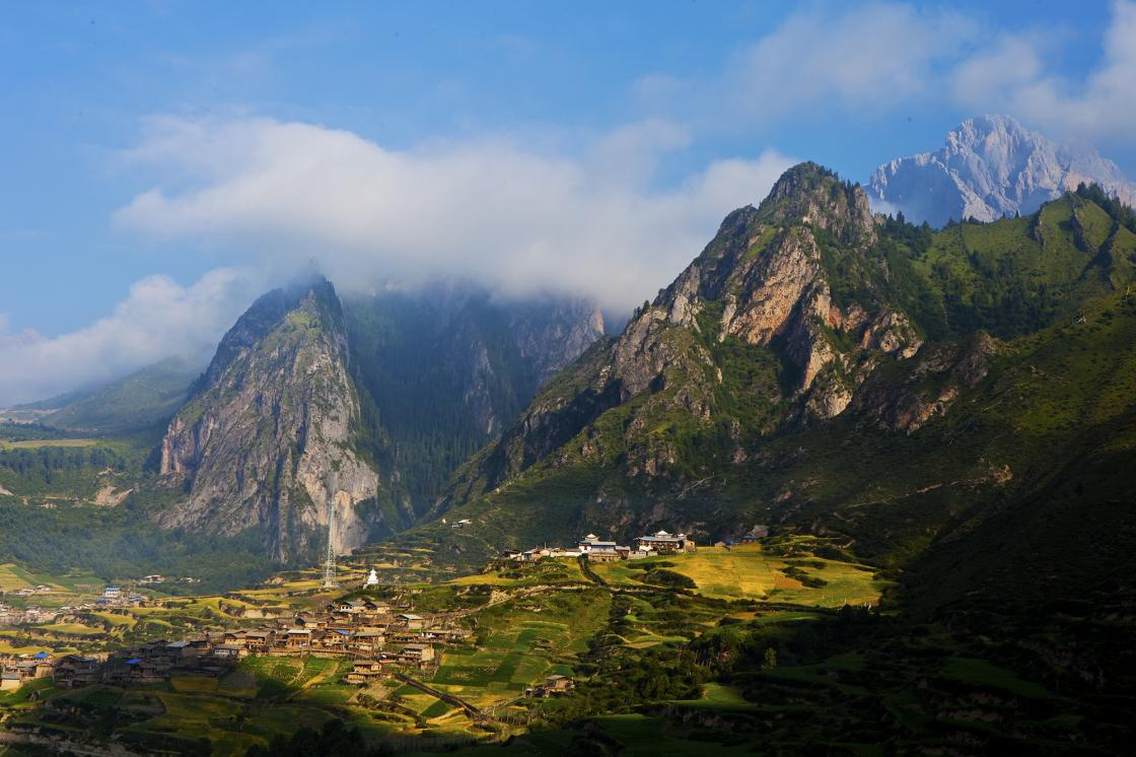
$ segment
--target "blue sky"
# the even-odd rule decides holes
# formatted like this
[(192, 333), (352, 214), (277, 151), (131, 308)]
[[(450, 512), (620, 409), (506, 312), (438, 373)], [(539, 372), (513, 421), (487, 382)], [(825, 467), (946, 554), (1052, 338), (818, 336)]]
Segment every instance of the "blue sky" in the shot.
[(11, 4), (0, 26), (0, 364), (0, 404), (111, 376), (173, 350), (205, 350), (254, 294), (314, 257), (341, 288), (443, 274), (469, 276), (517, 293), (552, 287), (593, 293), (613, 306), (649, 297), (695, 255), (725, 212), (760, 198), (778, 172), (795, 159), (813, 159), (859, 180), (884, 160), (940, 146), (945, 131), (977, 112), (1006, 112), (1056, 138), (1092, 143), (1136, 176), (1136, 108), (1118, 96), (1136, 74), (1136, 45), (1125, 32), (1136, 13), (1130, 3), (789, 4), (772, 2), (234, 3), (154, 2)]

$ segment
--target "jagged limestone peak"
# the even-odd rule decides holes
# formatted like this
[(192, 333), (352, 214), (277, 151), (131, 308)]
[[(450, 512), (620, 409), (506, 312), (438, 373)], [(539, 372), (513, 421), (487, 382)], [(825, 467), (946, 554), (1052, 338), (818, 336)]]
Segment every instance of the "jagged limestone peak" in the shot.
[(319, 552), (328, 537), (327, 524), (333, 507), (337, 526), (330, 538), (336, 551), (345, 552), (365, 541), (370, 527), (358, 513), (358, 506), (376, 497), (379, 485), (378, 473), (355, 451), (354, 438), (361, 413), (360, 399), (348, 367), (347, 341), (340, 304), (331, 283), (321, 278), (274, 291), (258, 299), (225, 336), (212, 363), (191, 398), (170, 424), (161, 446), (161, 473), (166, 484), (183, 492), (176, 504), (159, 515), (160, 524), (231, 536), (251, 532), (261, 538), (274, 558), (282, 562)]

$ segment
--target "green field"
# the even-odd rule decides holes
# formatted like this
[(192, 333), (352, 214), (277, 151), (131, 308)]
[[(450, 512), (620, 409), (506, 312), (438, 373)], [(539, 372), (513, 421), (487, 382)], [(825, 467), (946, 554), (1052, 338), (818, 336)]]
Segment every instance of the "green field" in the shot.
[(11, 441), (0, 439), (0, 449), (32, 449), (52, 447), (67, 448), (81, 448), (92, 447), (100, 443), (100, 439), (84, 438), (69, 438), (67, 439), (42, 439)]
[[(477, 739), (486, 746), (513, 736), (511, 755), (570, 752), (581, 739), (599, 738), (622, 754), (751, 754), (753, 741), (730, 730), (758, 718), (806, 741), (821, 732), (792, 722), (803, 713), (838, 713), (872, 695), (865, 676), (899, 669), (873, 650), (830, 653), (821, 640), (807, 653), (791, 645), (797, 632), (839, 623), (848, 612), (875, 624), (880, 615), (864, 607), (877, 604), (886, 585), (869, 567), (815, 555), (823, 540), (796, 537), (730, 549), (702, 547), (696, 553), (594, 565), (587, 574), (576, 560), (549, 559), (532, 564), (493, 564), (484, 572), (432, 584), (415, 584), (371, 590), (386, 601), (409, 597), (419, 612), (457, 611), (470, 640), (441, 648), (437, 671), (417, 673), (428, 684), (482, 710), (487, 722), (478, 724), (462, 708), (392, 678), (365, 690), (342, 683), (351, 661), (308, 657), (248, 657), (223, 677), (176, 675), (166, 684), (125, 691), (104, 686), (64, 692), (41, 688), (42, 702), (61, 698), (122, 718), (112, 732), (147, 751), (200, 752), (229, 755), (335, 720), (347, 722), (374, 744), (406, 748), (408, 738), (430, 737), (439, 750)], [(128, 638), (248, 625), (233, 612), (255, 601), (311, 608), (329, 599), (309, 573), (293, 573), (277, 584), (216, 596), (165, 598), (164, 606), (89, 615), (111, 629), (66, 622), (39, 629), (45, 637), (64, 636), (67, 644), (119, 645)], [(967, 654), (948, 638), (933, 642), (950, 654), (927, 657), (922, 676), (936, 686), (966, 688), (1048, 702), (1048, 690), (998, 665)], [(525, 691), (555, 673), (574, 678), (577, 693), (563, 699), (526, 699)], [(899, 717), (922, 724), (902, 686), (882, 694)], [(755, 659), (734, 678), (718, 679), (719, 659)], [(37, 723), (38, 704), (23, 699), (18, 714), (23, 722)], [(6, 565), (7, 582), (32, 578)], [(787, 704), (807, 695), (810, 705)], [(676, 577), (687, 584), (659, 585)], [(477, 755), (479, 747), (454, 752)]]
[[(692, 579), (699, 594), (714, 598), (767, 600), (820, 607), (837, 607), (845, 605), (876, 604), (886, 583), (875, 579), (874, 568), (814, 557), (801, 561), (789, 561), (785, 558), (766, 553), (758, 544), (732, 547), (701, 547), (695, 553), (598, 564), (592, 568), (602, 579), (615, 586), (643, 586), (649, 569), (656, 565)], [(817, 580), (818, 586), (808, 586), (789, 572), (793, 567), (801, 575)]]

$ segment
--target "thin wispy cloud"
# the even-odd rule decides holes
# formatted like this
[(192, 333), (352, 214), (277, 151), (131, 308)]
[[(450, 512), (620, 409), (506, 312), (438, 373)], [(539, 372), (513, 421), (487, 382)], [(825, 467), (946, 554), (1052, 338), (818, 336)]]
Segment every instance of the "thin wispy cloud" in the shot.
[(989, 48), (959, 65), (954, 74), (953, 95), (960, 104), (978, 109), (1006, 111), (1059, 136), (1090, 142), (1115, 142), (1132, 145), (1136, 132), (1136, 2), (1116, 0), (1112, 3), (1110, 21), (1101, 41), (1102, 56), (1098, 64), (1083, 78), (1064, 76), (1046, 66), (1044, 38), (1015, 35), (1000, 36)]

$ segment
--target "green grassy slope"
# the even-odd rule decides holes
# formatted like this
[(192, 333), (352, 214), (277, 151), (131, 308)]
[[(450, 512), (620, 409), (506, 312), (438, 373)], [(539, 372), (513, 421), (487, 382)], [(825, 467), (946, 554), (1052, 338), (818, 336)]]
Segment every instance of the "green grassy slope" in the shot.
[(90, 433), (113, 435), (133, 432), (151, 427), (169, 420), (185, 400), (191, 384), (202, 371), (202, 366), (182, 359), (172, 358), (147, 366), (123, 378), (91, 390), (70, 394), (35, 404), (51, 411), (40, 419), (41, 423), (56, 428), (81, 430)]
[[(832, 259), (848, 289), (890, 296), (910, 311), (930, 343), (912, 360), (883, 359), (864, 388), (893, 403), (897, 397), (929, 403), (949, 388), (953, 398), (912, 434), (880, 427), (877, 410), (866, 400), (832, 421), (803, 425), (784, 422), (787, 405), (777, 386), (784, 367), (776, 350), (718, 338), (713, 302), (700, 316), (700, 331), (674, 329), (666, 335), (677, 348), (710, 355), (710, 361), (678, 361), (669, 368), (657, 388), (616, 404), (553, 450), (542, 450), (523, 471), (489, 490), (478, 476), (502, 447), (488, 447), (459, 474), (459, 507), (450, 518), (471, 517), (475, 527), (455, 531), (438, 524), (423, 526), (414, 537), (439, 541), (452, 559), (476, 559), (499, 547), (569, 540), (590, 529), (625, 538), (654, 525), (685, 527), (704, 539), (738, 534), (755, 523), (775, 523), (842, 534), (861, 552), (900, 565), (960, 524), (1034, 495), (1048, 475), (1112, 429), (1136, 404), (1133, 364), (1133, 297), (1127, 296), (1136, 258), (1136, 238), (1123, 222), (1084, 195), (1068, 195), (1029, 217), (984, 224), (960, 224), (937, 232), (889, 222), (868, 259)], [(977, 328), (1001, 337), (981, 360), (983, 377), (975, 383), (933, 365), (937, 355), (968, 355)], [(582, 400), (583, 375), (597, 370), (595, 352), (553, 381), (537, 401), (561, 408)], [(708, 418), (692, 415), (682, 400), (705, 387), (712, 410)], [(661, 475), (643, 475), (644, 459), (667, 462)]]

